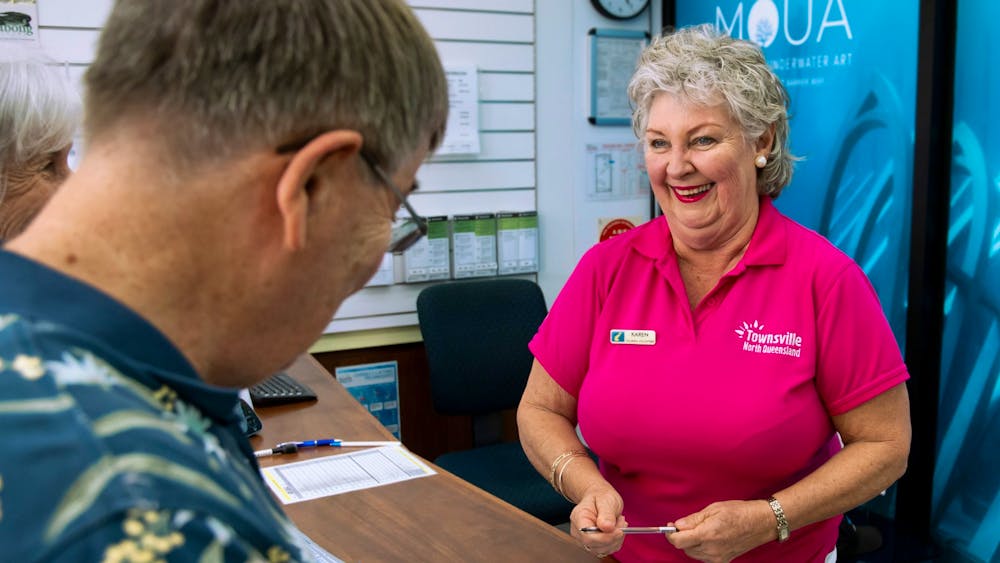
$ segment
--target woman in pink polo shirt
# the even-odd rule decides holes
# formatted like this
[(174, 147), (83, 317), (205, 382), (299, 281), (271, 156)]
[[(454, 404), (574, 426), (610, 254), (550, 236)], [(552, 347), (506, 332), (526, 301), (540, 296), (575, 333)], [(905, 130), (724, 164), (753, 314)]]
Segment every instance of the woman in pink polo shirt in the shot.
[[(628, 90), (636, 111), (633, 125), (644, 146), (648, 174), (663, 216), (592, 248), (579, 263), (530, 346), (536, 359), (518, 413), (521, 440), (532, 463), (574, 504), (571, 531), (586, 549), (624, 561), (700, 561), (821, 562), (834, 560), (840, 514), (876, 496), (904, 472), (910, 441), (907, 371), (873, 288), (858, 265), (820, 236), (781, 215), (771, 202), (791, 179), (794, 158), (788, 151), (787, 93), (756, 46), (700, 25), (658, 39), (644, 51)], [(627, 535), (620, 528), (676, 526), (677, 532)], [(586, 453), (579, 434), (600, 460), (599, 468)]]

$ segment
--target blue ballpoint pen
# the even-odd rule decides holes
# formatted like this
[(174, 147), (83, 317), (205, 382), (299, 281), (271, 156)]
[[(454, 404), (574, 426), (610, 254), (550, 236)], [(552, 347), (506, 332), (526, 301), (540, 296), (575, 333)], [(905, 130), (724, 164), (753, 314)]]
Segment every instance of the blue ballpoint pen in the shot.
[(318, 439), (312, 440), (293, 442), (285, 442), (295, 444), (298, 448), (327, 446), (334, 447), (386, 446), (399, 445), (399, 441), (346, 441), (338, 439)]
[(297, 447), (307, 447), (330, 446), (340, 446), (342, 441), (335, 439), (318, 439), (316, 440), (310, 440), (294, 442)]
[(396, 446), (400, 445), (400, 441), (345, 441), (337, 439), (318, 439), (313, 440), (286, 442), (279, 443), (275, 447), (263, 450), (254, 451), (254, 455), (258, 458), (281, 454), (289, 454), (296, 453), (299, 448), (328, 446), (333, 447), (355, 447), (378, 446)]

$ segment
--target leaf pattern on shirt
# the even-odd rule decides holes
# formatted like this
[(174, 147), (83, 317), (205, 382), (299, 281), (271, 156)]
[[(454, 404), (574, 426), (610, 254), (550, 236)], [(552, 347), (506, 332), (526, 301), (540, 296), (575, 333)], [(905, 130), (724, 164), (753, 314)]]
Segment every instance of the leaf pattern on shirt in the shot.
[(95, 356), (88, 352), (84, 351), (77, 356), (65, 351), (59, 360), (50, 360), (45, 363), (46, 367), (60, 386), (79, 385), (97, 385), (107, 388), (117, 384), (121, 377), (114, 373), (104, 365), (100, 364)]
[[(216, 436), (207, 430), (213, 425), (197, 408), (177, 399), (176, 391), (164, 385), (154, 392), (143, 386), (135, 385), (133, 380), (124, 376), (113, 367), (87, 350), (74, 349), (72, 353), (64, 351), (59, 360), (48, 361), (44, 364), (60, 386), (81, 385), (96, 385), (106, 388), (119, 385), (128, 387), (149, 402), (153, 402), (162, 409), (165, 417), (172, 412), (175, 417), (171, 421), (173, 428), (166, 424), (160, 424), (147, 418), (143, 419), (140, 412), (121, 413), (139, 426), (159, 428), (188, 445), (192, 441), (181, 433), (187, 433), (201, 443), (215, 470), (219, 470), (219, 462), (228, 463), (227, 455)], [(122, 419), (106, 419), (104, 431), (111, 432), (125, 430)]]
[(174, 409), (174, 404), (177, 399), (177, 392), (171, 388), (166, 386), (162, 386), (152, 394), (156, 401), (161, 405), (163, 410), (172, 412)]
[[(202, 442), (205, 452), (210, 458), (210, 462), (219, 462), (228, 463), (228, 458), (217, 437), (207, 430), (212, 426), (212, 422), (197, 409), (178, 399), (175, 403), (176, 422), (186, 431)], [(218, 469), (217, 463), (212, 463), (214, 469)]]
[(107, 547), (102, 560), (106, 563), (147, 562), (164, 562), (163, 556), (184, 544), (184, 536), (172, 525), (169, 512), (159, 511), (132, 509), (121, 526), (126, 536), (122, 541)]
[(19, 373), (24, 379), (31, 380), (39, 379), (45, 372), (41, 358), (34, 356), (19, 354), (15, 358), (11, 363), (10, 369)]
[[(151, 563), (162, 562), (176, 549), (183, 547), (189, 550), (200, 549), (199, 561), (224, 561), (227, 548), (237, 546), (250, 563), (285, 563), (293, 560), (289, 552), (278, 546), (271, 546), (264, 556), (237, 535), (229, 525), (212, 516), (200, 517), (190, 510), (179, 510), (172, 513), (168, 510), (157, 511), (153, 510), (131, 509), (122, 524), (122, 530), (125, 536), (122, 540), (106, 548), (102, 561), (106, 563)], [(211, 533), (212, 541), (204, 546), (186, 546), (184, 530), (187, 525), (204, 525)]]
[(166, 420), (149, 412), (136, 410), (124, 410), (113, 412), (97, 419), (93, 423), (92, 429), (96, 435), (102, 438), (110, 437), (122, 432), (133, 430), (156, 430), (168, 434), (176, 440), (186, 445), (190, 445), (194, 442), (184, 431), (184, 427), (170, 420)]
[[(204, 562), (229, 559), (253, 562), (311, 559), (289, 531), (295, 529), (272, 498), (238, 442), (242, 435), (228, 426), (228, 420), (204, 422), (208, 410), (198, 410), (200, 383), (188, 369), (175, 372), (148, 363), (145, 349), (112, 346), (47, 319), (28, 321), (16, 313), (0, 312), (0, 421), (22, 423), (17, 417), (47, 418), (60, 423), (58, 439), (91, 436), (91, 448), (58, 448), (66, 454), (57, 457), (44, 489), (46, 511), (13, 504), (15, 490), (36, 485), (40, 470), (17, 455), (0, 476), (0, 523), (16, 540), (6, 547), (21, 555), (17, 560), (31, 559), (31, 553), (52, 556), (69, 553), (68, 559), (84, 561), (113, 561), (199, 560)], [(206, 462), (216, 448), (222, 448), (229, 463), (212, 471)], [(216, 522), (214, 532), (206, 527), (211, 514), (229, 514), (237, 510), (246, 517)], [(158, 517), (148, 521), (147, 511), (164, 509), (176, 500), (185, 500), (186, 510), (150, 513)], [(97, 316), (108, 308), (104, 303), (87, 303)], [(143, 327), (131, 322), (137, 341), (144, 341)], [(204, 401), (209, 409), (222, 404), (226, 397)], [(165, 354), (177, 352), (159, 342), (156, 349)], [(139, 506), (134, 514), (121, 512), (128, 506)], [(162, 519), (168, 516), (173, 523), (160, 529)], [(198, 491), (188, 506), (185, 495)], [(116, 455), (115, 449), (128, 449), (128, 454)], [(182, 380), (178, 391), (168, 386)], [(144, 489), (140, 497), (127, 497)], [(178, 400), (188, 402), (178, 410)]]
[(44, 536), (47, 541), (55, 541), (75, 520), (86, 512), (109, 486), (116, 489), (119, 485), (114, 482), (119, 478), (134, 479), (138, 476), (144, 475), (169, 481), (181, 487), (197, 489), (206, 496), (234, 508), (241, 506), (241, 502), (229, 492), (220, 487), (218, 483), (206, 475), (163, 457), (145, 454), (129, 454), (120, 456), (104, 456), (85, 470), (68, 489), (48, 521)]
[(290, 561), (290, 554), (279, 546), (272, 546), (267, 553), (268, 561), (271, 563), (286, 563)]
[(0, 414), (24, 414), (32, 416), (44, 413), (51, 414), (73, 409), (76, 405), (72, 397), (66, 396), (59, 396), (52, 398), (29, 399), (8, 401), (0, 401)]
[(80, 348), (73, 348), (62, 352), (59, 360), (49, 360), (45, 362), (45, 366), (60, 387), (65, 387), (77, 385), (98, 385), (105, 389), (115, 386), (126, 388), (153, 408), (161, 410), (162, 403), (158, 394), (134, 379), (126, 376), (109, 363), (88, 350)]

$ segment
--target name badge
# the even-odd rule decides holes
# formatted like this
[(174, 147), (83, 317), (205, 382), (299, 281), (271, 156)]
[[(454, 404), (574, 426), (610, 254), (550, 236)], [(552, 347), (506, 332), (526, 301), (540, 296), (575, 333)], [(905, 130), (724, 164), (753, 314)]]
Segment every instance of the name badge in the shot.
[(656, 342), (656, 332), (651, 330), (635, 330), (613, 329), (610, 332), (610, 343), (615, 344), (648, 345), (654, 345)]

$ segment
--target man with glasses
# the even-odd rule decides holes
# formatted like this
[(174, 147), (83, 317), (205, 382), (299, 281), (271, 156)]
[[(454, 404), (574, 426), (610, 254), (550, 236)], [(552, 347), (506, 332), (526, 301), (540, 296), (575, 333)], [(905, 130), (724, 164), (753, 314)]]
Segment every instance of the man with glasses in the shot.
[[(405, 207), (410, 216), (408, 220), (393, 228), (388, 251), (394, 253), (403, 253), (427, 234), (428, 226), (426, 219), (418, 214), (408, 201), (407, 196), (392, 181), (367, 153), (362, 151), (361, 156), (370, 167), (379, 180), (391, 190), (401, 205)], [(418, 189), (418, 185), (415, 180), (409, 192), (412, 193)]]
[[(10, 561), (184, 560), (297, 561), (305, 558), (293, 528), (261, 482), (250, 446), (240, 431), (236, 392), (285, 367), (318, 338), (342, 301), (368, 281), (386, 251), (402, 251), (426, 233), (426, 222), (407, 204), (417, 169), (441, 139), (447, 115), (447, 84), (433, 43), (403, 0), (270, 0), (262, 3), (215, 0), (120, 0), (112, 10), (85, 78), (85, 155), (77, 171), (23, 234), (0, 249), (0, 400), (0, 539)], [(412, 217), (393, 232), (396, 213), (402, 204)]]
[[(359, 155), (369, 167), (377, 179), (391, 191), (401, 206), (405, 207), (410, 217), (402, 223), (393, 226), (387, 252), (396, 253), (403, 253), (427, 234), (428, 226), (427, 220), (416, 212), (408, 200), (408, 194), (415, 192), (418, 188), (418, 182), (414, 181), (408, 193), (404, 194), (366, 151), (360, 150)], [(278, 152), (287, 154), (297, 151), (304, 146), (306, 142), (301, 142), (279, 147)]]

